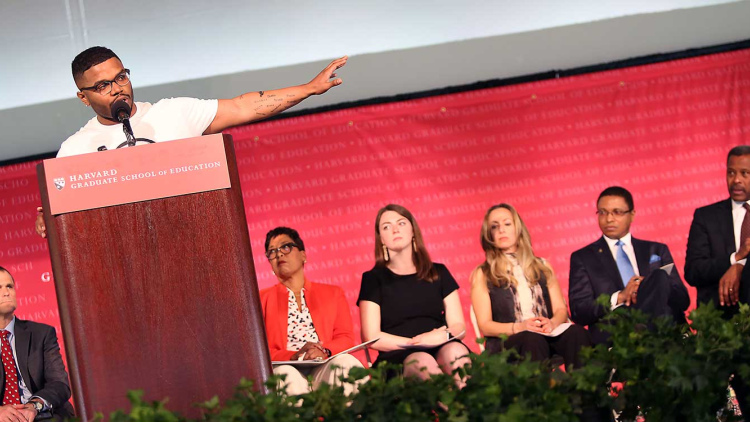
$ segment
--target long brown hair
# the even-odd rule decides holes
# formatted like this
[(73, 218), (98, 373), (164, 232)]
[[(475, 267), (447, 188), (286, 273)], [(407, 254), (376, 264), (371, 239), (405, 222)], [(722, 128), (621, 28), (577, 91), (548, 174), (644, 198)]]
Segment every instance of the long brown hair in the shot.
[(420, 229), (413, 215), (405, 207), (395, 204), (389, 204), (379, 210), (375, 222), (375, 251), (376, 267), (386, 267), (386, 262), (383, 250), (383, 244), (380, 235), (380, 231), (379, 222), (384, 212), (393, 211), (404, 217), (411, 223), (413, 231), (413, 240), (415, 248), (412, 252), (412, 259), (417, 271), (417, 278), (430, 282), (437, 280), (438, 276), (425, 245)]
[(511, 212), (516, 232), (516, 239), (517, 249), (515, 255), (529, 284), (533, 285), (537, 283), (543, 274), (549, 279), (552, 275), (551, 269), (539, 258), (534, 255), (528, 230), (515, 208), (508, 204), (503, 203), (490, 207), (484, 218), (481, 231), (481, 244), (486, 256), (486, 261), (479, 266), (488, 281), (499, 288), (509, 285), (516, 285), (517, 281), (513, 275), (511, 260), (495, 245), (491, 229), (491, 224), (489, 220), (490, 214), (497, 209), (503, 208)]

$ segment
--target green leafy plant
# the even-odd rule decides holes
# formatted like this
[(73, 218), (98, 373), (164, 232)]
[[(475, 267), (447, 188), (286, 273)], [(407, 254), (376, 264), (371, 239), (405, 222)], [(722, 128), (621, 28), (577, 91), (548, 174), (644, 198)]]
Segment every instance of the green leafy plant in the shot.
[[(529, 362), (509, 350), (493, 356), (472, 354), (470, 366), (457, 370), (456, 375), (467, 380), (465, 388), (457, 389), (453, 375), (437, 375), (427, 382), (387, 374), (400, 373), (400, 366), (387, 365), (374, 369), (352, 369), (346, 381), (350, 383), (368, 377), (357, 393), (345, 398), (342, 387), (324, 385), (305, 395), (289, 396), (279, 387), (280, 377), (272, 376), (266, 384), (268, 395), (257, 390), (251, 381), (243, 380), (232, 398), (223, 403), (216, 397), (197, 405), (204, 413), (200, 420), (214, 422), (256, 421), (293, 422), (303, 421), (330, 422), (342, 421), (385, 422), (437, 421), (452, 422), (497, 421), (578, 421), (582, 412), (596, 408), (612, 408), (620, 412), (620, 421), (633, 421), (642, 414), (648, 422), (693, 421), (717, 421), (717, 413), (726, 406), (726, 390), (731, 373), (741, 373), (750, 380), (750, 307), (742, 304), (739, 314), (727, 322), (713, 306), (700, 306), (690, 314), (691, 326), (676, 325), (664, 319), (651, 320), (637, 311), (611, 313), (606, 317), (613, 347), (600, 346), (582, 350), (584, 366), (568, 373), (551, 367), (545, 362)], [(168, 410), (168, 401), (145, 402), (141, 391), (132, 391), (128, 396), (132, 406), (130, 412), (116, 411), (109, 418), (114, 422), (181, 422), (190, 420)], [(610, 380), (622, 386), (615, 394), (610, 394)], [(723, 421), (737, 420), (725, 414)]]
[(611, 333), (611, 350), (601, 344), (586, 353), (587, 365), (597, 367), (610, 367), (615, 369), (614, 380), (623, 384), (614, 401), (614, 408), (621, 412), (620, 421), (633, 421), (641, 414), (649, 421), (716, 421), (716, 413), (727, 404), (726, 394), (729, 377), (738, 368), (734, 363), (744, 344), (748, 342), (747, 332), (743, 335), (737, 321), (747, 318), (747, 307), (732, 321), (722, 320), (721, 313), (711, 305), (701, 305), (690, 314), (691, 326), (677, 325), (667, 318), (650, 319), (639, 311), (630, 309), (624, 312), (612, 312), (604, 318), (609, 324), (604, 328)]
[[(129, 414), (122, 411), (113, 412), (110, 417), (110, 422), (140, 422), (144, 421), (161, 422), (176, 422), (186, 420), (176, 413), (169, 411), (166, 407), (168, 400), (166, 399), (160, 401), (146, 402), (142, 400), (144, 392), (141, 390), (133, 390), (128, 392), (127, 396), (132, 406)], [(101, 413), (96, 417), (101, 420)]]
[(572, 391), (570, 376), (564, 372), (550, 369), (545, 363), (533, 362), (523, 359), (514, 364), (508, 361), (519, 359), (514, 351), (506, 351), (493, 356), (481, 355), (473, 357), (471, 367), (466, 371), (469, 378), (466, 386), (457, 396), (461, 411), (459, 420), (474, 421), (494, 420), (501, 421), (578, 421), (576, 413), (581, 411), (581, 402), (580, 395), (569, 396)]

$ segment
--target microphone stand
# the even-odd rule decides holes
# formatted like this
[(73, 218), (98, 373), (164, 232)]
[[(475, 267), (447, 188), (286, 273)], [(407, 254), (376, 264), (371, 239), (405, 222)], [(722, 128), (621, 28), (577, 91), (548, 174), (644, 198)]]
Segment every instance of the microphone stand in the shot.
[(122, 120), (123, 127), (123, 131), (127, 139), (126, 144), (129, 147), (135, 146), (136, 142), (131, 125), (130, 124), (129, 119), (126, 118)]

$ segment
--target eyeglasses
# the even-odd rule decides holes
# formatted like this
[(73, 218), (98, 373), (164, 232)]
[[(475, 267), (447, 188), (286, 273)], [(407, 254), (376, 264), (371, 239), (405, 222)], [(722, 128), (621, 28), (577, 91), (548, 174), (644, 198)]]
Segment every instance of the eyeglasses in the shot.
[(606, 217), (610, 215), (612, 215), (615, 217), (619, 218), (624, 216), (627, 214), (632, 212), (632, 210), (625, 210), (615, 209), (611, 211), (609, 211), (600, 209), (596, 211), (597, 216), (602, 217)]
[(294, 247), (299, 247), (294, 243), (290, 242), (282, 245), (277, 248), (267, 250), (265, 254), (268, 260), (272, 260), (276, 258), (281, 251), (285, 255), (290, 253)]
[(80, 91), (86, 90), (90, 90), (95, 92), (101, 95), (106, 95), (110, 93), (112, 88), (112, 83), (116, 83), (118, 85), (123, 87), (128, 85), (130, 82), (129, 69), (124, 69), (121, 73), (116, 76), (114, 80), (106, 81), (101, 81), (91, 87), (87, 87), (79, 88)]

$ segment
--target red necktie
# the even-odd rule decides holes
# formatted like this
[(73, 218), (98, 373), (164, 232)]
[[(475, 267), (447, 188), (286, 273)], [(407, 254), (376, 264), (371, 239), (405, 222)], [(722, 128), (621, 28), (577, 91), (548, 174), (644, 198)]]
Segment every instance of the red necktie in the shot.
[(18, 385), (17, 371), (13, 354), (9, 339), (10, 332), (5, 330), (0, 330), (0, 340), (2, 344), (2, 358), (5, 376), (5, 385), (2, 405), (17, 404), (21, 404)]
[(740, 238), (740, 242), (739, 247), (740, 249), (744, 245), (746, 240), (750, 235), (750, 206), (748, 203), (744, 203), (743, 206), (745, 208), (746, 212), (745, 216), (741, 225)]

